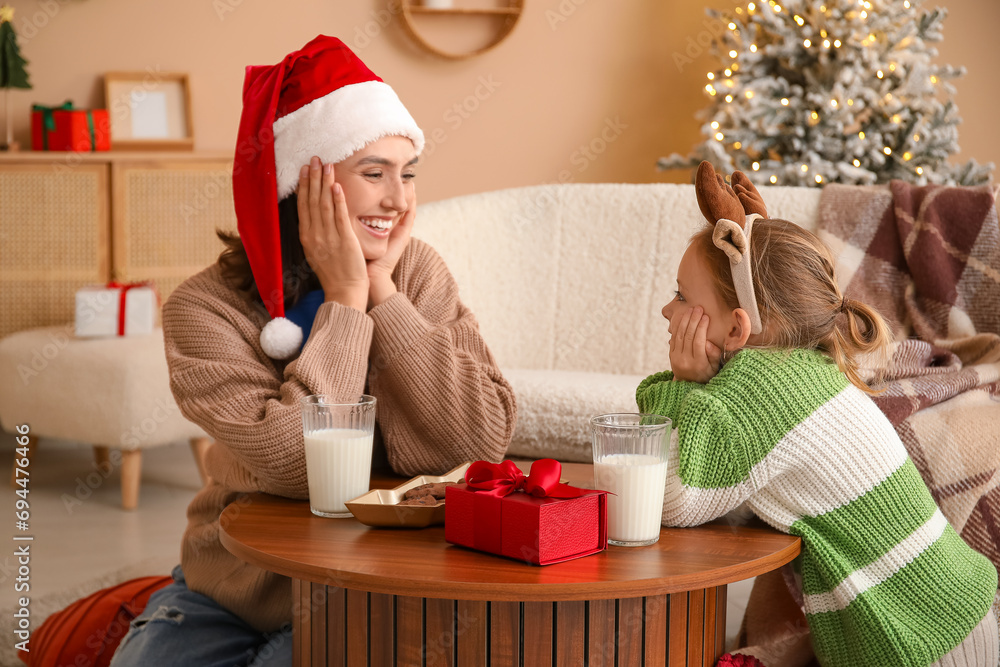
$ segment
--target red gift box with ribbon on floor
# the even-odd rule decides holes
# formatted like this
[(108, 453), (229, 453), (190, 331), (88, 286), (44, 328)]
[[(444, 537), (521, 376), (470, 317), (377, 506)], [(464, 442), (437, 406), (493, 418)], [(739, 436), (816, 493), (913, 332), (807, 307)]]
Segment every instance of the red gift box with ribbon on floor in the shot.
[(597, 553), (607, 548), (607, 492), (581, 489), (560, 482), (561, 464), (551, 458), (533, 462), (530, 474), (526, 477), (511, 460), (496, 464), (481, 461), (473, 462), (466, 473), (466, 483), (447, 487), (445, 507), (445, 538), (450, 543), (496, 554), (538, 565), (547, 565)]

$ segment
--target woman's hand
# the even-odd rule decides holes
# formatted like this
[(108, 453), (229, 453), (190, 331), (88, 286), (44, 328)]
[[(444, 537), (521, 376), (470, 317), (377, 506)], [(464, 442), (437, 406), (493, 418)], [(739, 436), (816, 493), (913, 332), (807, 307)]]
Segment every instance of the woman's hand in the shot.
[(704, 312), (701, 306), (696, 306), (682, 315), (669, 342), (669, 357), (675, 380), (690, 381), (705, 384), (718, 373), (721, 351), (713, 342), (707, 340), (707, 333), (709, 325), (709, 317)]
[(299, 235), (306, 259), (324, 290), (326, 301), (335, 301), (364, 312), (368, 297), (369, 281), (365, 260), (359, 242), (352, 226), (342, 188), (334, 182), (333, 164), (322, 165), (318, 157), (313, 157), (310, 164), (301, 168), (297, 194), (297, 206), (299, 221)]
[(380, 304), (397, 291), (392, 278), (392, 274), (402, 254), (409, 242), (416, 214), (416, 198), (414, 190), (412, 197), (408, 199), (406, 210), (392, 229), (389, 236), (386, 253), (382, 257), (367, 262), (367, 272), (370, 284), (368, 299), (368, 305), (369, 309)]

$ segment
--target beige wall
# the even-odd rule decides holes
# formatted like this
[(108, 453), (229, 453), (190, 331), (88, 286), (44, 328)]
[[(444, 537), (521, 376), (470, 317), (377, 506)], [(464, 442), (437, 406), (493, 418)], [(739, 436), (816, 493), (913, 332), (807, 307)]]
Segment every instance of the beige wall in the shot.
[[(674, 59), (708, 33), (701, 4), (682, 0), (525, 0), (526, 10), (510, 38), (491, 52), (465, 61), (444, 61), (425, 54), (412, 44), (391, 12), (399, 0), (299, 0), (279, 3), (256, 0), (46, 0), (7, 2), (16, 8), (15, 24), (35, 89), (13, 92), (15, 138), (30, 144), (28, 107), (34, 102), (57, 104), (70, 97), (78, 106), (103, 106), (102, 72), (113, 70), (185, 71), (191, 74), (196, 146), (200, 150), (232, 150), (239, 118), (243, 69), (246, 64), (272, 64), (320, 32), (341, 37), (398, 92), (430, 139), (430, 148), (421, 168), (419, 191), (423, 202), (478, 191), (564, 180), (642, 182), (687, 181), (687, 172), (658, 173), (655, 159), (674, 151), (686, 153), (700, 137), (693, 113), (707, 104), (701, 89), (712, 60), (706, 51), (687, 64)], [(957, 104), (965, 120), (960, 131), (963, 158), (1000, 162), (1000, 135), (992, 121), (1000, 102), (995, 82), (1000, 60), (994, 33), (1000, 22), (1000, 4), (994, 0), (943, 0), (951, 13), (940, 50), (943, 62), (967, 66), (969, 75), (958, 82)], [(444, 45), (451, 39), (476, 40), (484, 27), (470, 18), (450, 18), (447, 24), (426, 25)], [(732, 2), (712, 0), (713, 7), (732, 8)]]

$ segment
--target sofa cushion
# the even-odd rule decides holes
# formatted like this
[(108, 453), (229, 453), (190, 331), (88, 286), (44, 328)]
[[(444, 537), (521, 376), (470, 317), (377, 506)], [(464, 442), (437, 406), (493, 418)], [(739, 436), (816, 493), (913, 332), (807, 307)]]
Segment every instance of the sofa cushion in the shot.
[(637, 412), (635, 389), (644, 376), (569, 371), (514, 369), (506, 369), (502, 371), (513, 388), (518, 403), (518, 419), (508, 455), (533, 459), (549, 457), (563, 461), (592, 462), (592, 456), (589, 420), (596, 415), (617, 412)]

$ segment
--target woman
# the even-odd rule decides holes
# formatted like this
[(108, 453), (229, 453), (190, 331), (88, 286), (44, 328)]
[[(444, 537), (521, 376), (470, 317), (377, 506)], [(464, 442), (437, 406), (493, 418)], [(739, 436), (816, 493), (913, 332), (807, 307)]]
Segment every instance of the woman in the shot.
[(155, 594), (120, 646), (112, 665), (286, 665), (291, 663), (291, 585), (288, 579), (244, 563), (226, 551), (219, 542), (219, 517), (223, 508), (246, 493), (262, 492), (300, 499), (308, 498), (299, 398), (313, 394), (371, 394), (378, 398), (376, 448), (383, 447), (392, 468), (400, 474), (439, 473), (471, 458), (498, 461), (506, 451), (516, 419), (514, 396), (482, 339), (473, 315), (460, 303), (452, 276), (434, 249), (410, 236), (415, 217), (414, 166), (424, 143), (422, 133), (389, 86), (381, 81), (338, 39), (320, 36), (273, 67), (249, 67), (232, 181), (240, 237), (221, 235), (228, 246), (217, 264), (184, 282), (164, 305), (163, 320), (172, 390), (183, 413), (217, 440), (205, 458), (211, 480), (190, 505), (180, 564), (170, 585)]

